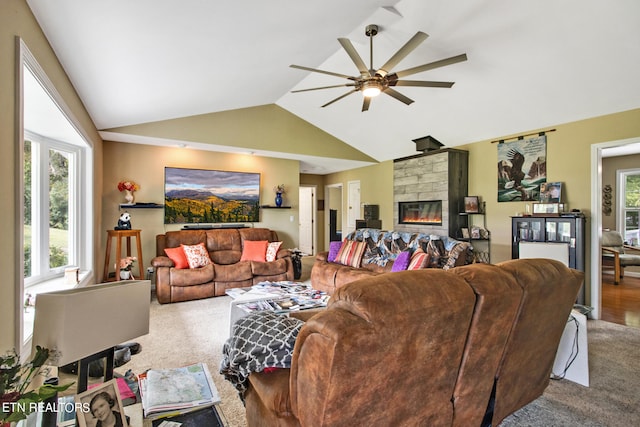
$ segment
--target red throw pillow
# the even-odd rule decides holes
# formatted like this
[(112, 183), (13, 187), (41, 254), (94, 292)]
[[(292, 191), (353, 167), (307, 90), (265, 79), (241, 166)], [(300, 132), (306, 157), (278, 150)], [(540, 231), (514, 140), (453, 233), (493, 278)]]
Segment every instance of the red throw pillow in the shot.
[(174, 264), (174, 268), (179, 269), (184, 269), (189, 268), (188, 260), (187, 260), (186, 256), (182, 247), (175, 248), (165, 248), (164, 250), (167, 256), (172, 260)]
[(407, 270), (418, 270), (426, 267), (429, 263), (430, 255), (426, 253), (420, 248), (415, 251), (411, 257)]
[(243, 249), (241, 257), (241, 261), (253, 261), (266, 262), (266, 256), (268, 241), (250, 241), (248, 240), (243, 242)]
[(359, 268), (360, 266), (363, 255), (366, 248), (366, 242), (354, 241), (346, 240), (346, 238), (343, 242), (334, 262), (356, 268)]

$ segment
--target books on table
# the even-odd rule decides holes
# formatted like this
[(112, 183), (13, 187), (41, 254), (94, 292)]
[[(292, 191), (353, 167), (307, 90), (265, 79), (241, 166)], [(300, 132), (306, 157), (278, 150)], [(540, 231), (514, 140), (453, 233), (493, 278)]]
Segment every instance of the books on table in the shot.
[(177, 415), (212, 406), (220, 402), (220, 398), (208, 368), (203, 362), (183, 367), (167, 369), (149, 370), (143, 374), (139, 375), (140, 392), (145, 418), (153, 419)]

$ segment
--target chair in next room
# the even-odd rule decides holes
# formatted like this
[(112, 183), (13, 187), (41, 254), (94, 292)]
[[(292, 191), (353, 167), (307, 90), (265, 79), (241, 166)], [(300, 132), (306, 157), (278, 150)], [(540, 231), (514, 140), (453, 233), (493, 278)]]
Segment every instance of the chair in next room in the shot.
[[(602, 264), (603, 268), (614, 268), (614, 284), (617, 286), (624, 275), (624, 268), (631, 266), (640, 266), (640, 248), (628, 245), (624, 242), (622, 236), (618, 231), (610, 230), (604, 230), (602, 236), (601, 244), (602, 252)], [(627, 251), (636, 251), (631, 253)]]

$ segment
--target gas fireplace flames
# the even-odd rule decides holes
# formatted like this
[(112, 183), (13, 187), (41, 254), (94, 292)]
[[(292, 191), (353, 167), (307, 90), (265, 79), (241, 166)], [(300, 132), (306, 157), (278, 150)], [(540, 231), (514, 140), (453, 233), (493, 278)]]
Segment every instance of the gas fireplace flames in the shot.
[(399, 202), (399, 223), (404, 224), (442, 225), (442, 200), (437, 200), (434, 201)]

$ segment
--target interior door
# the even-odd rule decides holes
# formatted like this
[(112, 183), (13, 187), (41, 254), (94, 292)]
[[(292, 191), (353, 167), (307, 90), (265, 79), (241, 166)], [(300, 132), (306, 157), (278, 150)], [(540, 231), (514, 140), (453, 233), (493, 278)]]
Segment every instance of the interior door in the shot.
[(356, 219), (362, 218), (360, 211), (360, 181), (348, 181), (348, 204), (347, 221), (347, 225), (346, 230), (347, 234), (355, 230), (356, 228)]
[(315, 189), (312, 187), (299, 187), (299, 248), (303, 253), (311, 255), (314, 254), (314, 230), (315, 220), (314, 216), (315, 210)]

